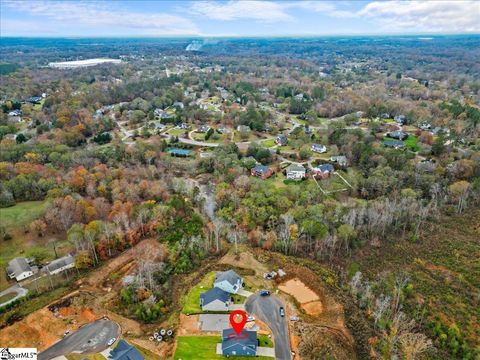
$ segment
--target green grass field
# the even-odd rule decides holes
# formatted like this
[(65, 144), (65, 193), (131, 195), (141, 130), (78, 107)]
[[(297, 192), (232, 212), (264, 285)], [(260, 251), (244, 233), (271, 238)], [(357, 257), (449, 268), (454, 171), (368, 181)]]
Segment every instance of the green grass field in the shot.
[[(208, 360), (225, 359), (224, 356), (216, 354), (216, 344), (221, 342), (221, 336), (179, 336), (177, 339), (177, 346), (174, 358), (176, 360), (189, 360), (193, 359), (198, 360)], [(272, 360), (274, 358), (258, 356), (252, 359), (268, 360)], [(253, 357), (238, 357), (236, 356), (231, 359), (240, 360), (248, 360)]]
[(47, 203), (44, 201), (28, 201), (19, 203), (14, 206), (0, 209), (0, 217), (2, 226), (4, 226), (9, 230), (17, 227), (27, 226), (29, 223), (43, 214)]
[(274, 346), (274, 345), (271, 339), (266, 335), (257, 335), (257, 337), (259, 341), (259, 346), (262, 347), (268, 347), (273, 348)]
[(215, 272), (213, 271), (207, 274), (202, 280), (189, 291), (185, 299), (185, 304), (182, 311), (184, 314), (188, 314), (201, 313), (202, 311), (200, 307), (200, 294), (207, 291), (212, 288), (215, 276)]
[(275, 141), (272, 137), (272, 139), (265, 140), (261, 142), (261, 145), (268, 148), (272, 147), (276, 145), (275, 142)]
[(413, 135), (409, 135), (407, 139), (405, 140), (404, 141), (405, 146), (409, 149), (415, 152), (421, 149), (417, 142), (417, 137)]

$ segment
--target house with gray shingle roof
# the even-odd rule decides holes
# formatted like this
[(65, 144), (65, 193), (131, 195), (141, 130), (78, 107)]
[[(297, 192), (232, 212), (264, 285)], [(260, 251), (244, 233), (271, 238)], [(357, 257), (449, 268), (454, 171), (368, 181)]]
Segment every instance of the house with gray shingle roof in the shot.
[(201, 294), (200, 297), (200, 305), (203, 311), (228, 311), (230, 306), (231, 298), (231, 294), (217, 287), (214, 287), (208, 291)]
[(114, 349), (109, 353), (108, 359), (113, 360), (144, 360), (144, 358), (140, 352), (133, 346), (129, 344), (129, 343), (122, 339)]
[(258, 343), (257, 336), (257, 331), (251, 331), (243, 330), (239, 334), (235, 333), (233, 329), (229, 328), (230, 329), (224, 329), (222, 333), (222, 354), (225, 356), (256, 356)]
[(46, 269), (50, 275), (53, 275), (75, 267), (75, 259), (72, 255), (68, 255), (52, 261), (46, 267)]
[(221, 272), (217, 272), (214, 283), (214, 287), (218, 288), (227, 292), (235, 294), (243, 287), (243, 279), (232, 270)]
[(302, 165), (298, 164), (292, 164), (286, 168), (286, 175), (287, 179), (291, 179), (296, 180), (305, 178), (306, 172), (306, 170)]
[(19, 257), (11, 260), (8, 264), (6, 270), (8, 275), (11, 279), (15, 278), (18, 282), (33, 275), (33, 270), (30, 265), (26, 258)]

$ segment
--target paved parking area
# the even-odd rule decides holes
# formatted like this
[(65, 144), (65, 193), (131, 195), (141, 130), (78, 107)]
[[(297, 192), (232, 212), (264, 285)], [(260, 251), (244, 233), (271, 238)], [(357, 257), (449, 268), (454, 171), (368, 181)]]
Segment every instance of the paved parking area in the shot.
[(230, 328), (229, 314), (201, 314), (199, 317), (199, 322), (200, 326), (199, 326), (202, 331), (217, 331), (221, 332), (224, 329)]
[(237, 293), (237, 294), (245, 297), (249, 297), (249, 296), (253, 295), (253, 293), (244, 289), (239, 289)]

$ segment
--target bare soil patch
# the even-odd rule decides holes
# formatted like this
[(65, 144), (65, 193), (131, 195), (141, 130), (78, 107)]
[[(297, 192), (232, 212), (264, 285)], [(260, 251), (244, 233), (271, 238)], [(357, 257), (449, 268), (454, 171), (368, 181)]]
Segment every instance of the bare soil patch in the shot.
[(323, 311), (323, 306), (321, 302), (319, 301), (314, 301), (312, 302), (301, 304), (302, 309), (308, 314), (311, 315), (316, 316), (320, 315)]
[(180, 314), (180, 323), (178, 328), (177, 335), (202, 335), (206, 334), (200, 330), (198, 325), (199, 319), (199, 315), (190, 315), (188, 316), (184, 314)]
[(284, 283), (279, 285), (278, 288), (284, 292), (292, 296), (301, 304), (303, 304), (319, 300), (319, 296), (312, 290), (306, 286), (303, 282), (296, 278), (289, 280)]
[(230, 252), (223, 256), (218, 262), (220, 264), (226, 264), (231, 265), (235, 267), (242, 268), (248, 268), (254, 270), (257, 276), (263, 277), (263, 273), (268, 272), (267, 267), (263, 264), (256, 260), (252, 253), (248, 251), (243, 251), (236, 255), (232, 252)]

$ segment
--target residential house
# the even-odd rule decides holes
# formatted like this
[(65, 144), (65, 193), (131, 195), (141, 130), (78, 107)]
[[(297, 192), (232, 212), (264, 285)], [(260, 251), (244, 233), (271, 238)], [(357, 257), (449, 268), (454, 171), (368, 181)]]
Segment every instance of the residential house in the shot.
[(312, 144), (311, 146), (311, 150), (314, 152), (321, 153), (325, 153), (327, 150), (326, 146), (319, 144)]
[(250, 132), (251, 130), (249, 126), (243, 125), (238, 125), (237, 127), (237, 131), (240, 132)]
[(287, 136), (283, 134), (279, 134), (275, 139), (275, 143), (280, 146), (286, 146), (288, 142), (288, 140)]
[(405, 115), (397, 115), (394, 117), (394, 121), (401, 125), (402, 125), (406, 124), (407, 120)]
[(113, 360), (144, 360), (143, 356), (135, 347), (131, 345), (125, 340), (121, 339), (118, 344), (114, 349), (110, 351), (110, 354), (108, 355), (108, 359)]
[(286, 168), (286, 175), (287, 179), (291, 179), (296, 180), (305, 178), (306, 172), (306, 170), (302, 165), (292, 164)]
[(26, 101), (33, 104), (39, 104), (41, 102), (42, 98), (42, 97), (37, 96), (33, 96), (29, 98)]
[(408, 134), (402, 131), (394, 131), (387, 134), (387, 136), (391, 138), (401, 140), (406, 140), (404, 139), (408, 138)]
[(217, 287), (214, 287), (208, 291), (200, 294), (200, 305), (203, 311), (228, 311), (231, 301), (231, 294)]
[(182, 129), (186, 130), (190, 128), (190, 126), (186, 123), (181, 123), (178, 125), (177, 126), (178, 129)]
[(354, 113), (354, 116), (358, 118), (362, 118), (364, 116), (364, 112), (362, 111), (358, 111)]
[(50, 275), (53, 275), (75, 267), (75, 258), (71, 255), (69, 253), (69, 255), (62, 257), (51, 262), (45, 267), (47, 271)]
[(183, 102), (182, 102), (176, 101), (178, 102), (174, 102), (173, 105), (175, 107), (179, 108), (183, 110), (184, 108), (185, 107)]
[(380, 116), (380, 118), (384, 119), (388, 119), (390, 118), (390, 114), (388, 113), (382, 113)]
[(22, 110), (16, 109), (11, 111), (8, 114), (8, 116), (14, 117), (21, 116), (22, 114)]
[(189, 157), (192, 152), (191, 150), (174, 148), (172, 149), (170, 149), (166, 152), (170, 153), (171, 156), (178, 157)]
[(383, 141), (383, 145), (387, 147), (398, 149), (402, 149), (406, 146), (405, 145), (402, 141), (398, 140), (390, 139), (386, 139)]
[(197, 128), (196, 132), (201, 133), (205, 133), (209, 131), (210, 130), (210, 126), (206, 125), (203, 125), (198, 128)]
[(222, 340), (221, 347), (223, 356), (256, 356), (258, 343), (257, 336), (257, 331), (242, 330), (238, 335), (233, 329), (229, 328), (222, 331)]
[(217, 272), (214, 283), (214, 287), (216, 287), (227, 292), (235, 294), (243, 287), (243, 279), (232, 270), (221, 272)]
[(346, 157), (347, 156), (341, 155), (337, 155), (339, 156), (334, 156), (330, 157), (330, 161), (338, 164), (339, 166), (344, 167), (348, 165), (348, 161)]
[(331, 173), (333, 173), (335, 170), (332, 164), (322, 164), (314, 168), (313, 169), (313, 175), (316, 177), (322, 178), (323, 179), (329, 177)]
[(434, 135), (439, 135), (441, 133), (448, 135), (450, 132), (450, 130), (448, 128), (436, 127), (430, 131)]
[(418, 125), (419, 129), (426, 131), (426, 130), (430, 130), (431, 128), (431, 124), (427, 122), (423, 122)]
[(311, 135), (313, 132), (311, 128), (307, 125), (304, 126), (304, 131), (306, 135)]
[(172, 114), (162, 109), (158, 108), (154, 110), (154, 115), (160, 118), (161, 119), (171, 119), (175, 116)]
[(26, 258), (18, 257), (11, 260), (8, 264), (6, 270), (8, 275), (11, 279), (15, 278), (18, 282), (19, 281), (23, 280), (33, 275), (34, 272)]
[(269, 178), (273, 173), (273, 172), (269, 167), (261, 165), (258, 165), (251, 169), (251, 175), (254, 176), (261, 177), (259, 178), (265, 179)]

